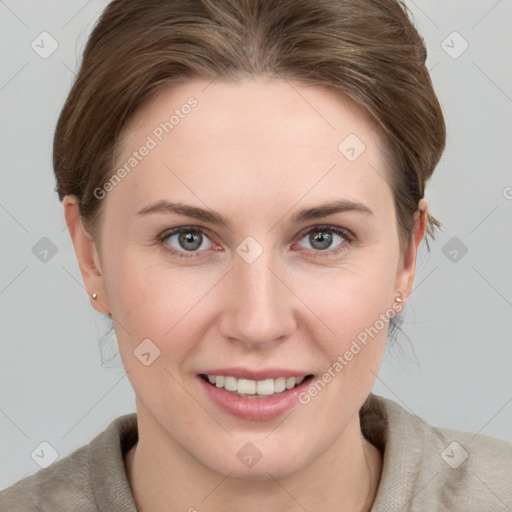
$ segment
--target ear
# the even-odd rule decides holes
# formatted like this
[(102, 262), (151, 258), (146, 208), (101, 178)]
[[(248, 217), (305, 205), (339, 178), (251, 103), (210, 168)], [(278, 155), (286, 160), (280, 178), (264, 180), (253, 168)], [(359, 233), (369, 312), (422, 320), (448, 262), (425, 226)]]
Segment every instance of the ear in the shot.
[(414, 214), (414, 232), (410, 242), (408, 250), (403, 254), (399, 264), (396, 281), (395, 290), (403, 295), (403, 302), (402, 307), (404, 307), (412, 291), (414, 283), (416, 266), (416, 260), (418, 248), (424, 237), (426, 230), (427, 211), (428, 207), (426, 201), (423, 197), (419, 202), (418, 209)]
[[(99, 312), (103, 314), (108, 314), (110, 310), (104, 285), (99, 256), (95, 242), (84, 226), (79, 210), (79, 205), (78, 198), (73, 195), (66, 195), (63, 199), (64, 214), (67, 226), (74, 248), (83, 280), (92, 306)], [(96, 299), (93, 299), (93, 293), (97, 294)]]

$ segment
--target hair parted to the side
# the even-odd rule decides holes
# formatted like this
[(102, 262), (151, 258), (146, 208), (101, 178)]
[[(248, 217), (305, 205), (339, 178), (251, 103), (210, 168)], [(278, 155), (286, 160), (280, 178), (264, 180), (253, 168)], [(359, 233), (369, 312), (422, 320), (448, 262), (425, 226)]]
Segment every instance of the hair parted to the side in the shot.
[[(95, 197), (94, 191), (108, 181), (115, 172), (116, 149), (123, 140), (123, 129), (132, 115), (151, 97), (164, 87), (194, 78), (219, 79), (236, 82), (243, 78), (268, 76), (320, 86), (350, 97), (372, 115), (383, 134), (388, 159), (401, 249), (406, 250), (413, 234), (415, 213), (428, 181), (441, 157), (445, 144), (445, 121), (425, 64), (426, 50), (422, 39), (410, 20), (405, 3), (396, 0), (114, 0), (106, 7), (88, 39), (77, 76), (58, 120), (54, 137), (53, 161), (59, 199), (69, 194), (77, 195), (82, 219), (92, 237), (97, 238), (104, 201)], [(440, 223), (427, 212), (426, 245)], [(398, 327), (394, 317), (391, 323), (391, 332)]]

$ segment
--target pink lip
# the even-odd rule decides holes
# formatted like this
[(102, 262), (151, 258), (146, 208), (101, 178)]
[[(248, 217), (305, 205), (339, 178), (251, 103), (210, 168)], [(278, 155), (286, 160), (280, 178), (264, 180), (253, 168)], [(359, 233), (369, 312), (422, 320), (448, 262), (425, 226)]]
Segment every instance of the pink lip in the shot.
[[(269, 397), (255, 398), (247, 398), (221, 388), (212, 385), (198, 375), (198, 379), (206, 394), (215, 405), (225, 412), (240, 419), (252, 421), (267, 421), (278, 417), (291, 409), (299, 403), (298, 397), (310, 383), (310, 379), (306, 379), (299, 385), (294, 388)], [(220, 373), (212, 373), (214, 375), (230, 375), (235, 376), (232, 372)], [(247, 373), (244, 373), (240, 378), (244, 378)], [(261, 378), (250, 380), (265, 380)], [(286, 376), (281, 373), (278, 376)]]
[(305, 377), (313, 372), (306, 372), (298, 370), (294, 370), (279, 368), (273, 368), (257, 370), (252, 370), (247, 368), (233, 367), (227, 368), (206, 370), (199, 372), (200, 374), (209, 375), (231, 376), (237, 378), (255, 380), (276, 379), (280, 377)]

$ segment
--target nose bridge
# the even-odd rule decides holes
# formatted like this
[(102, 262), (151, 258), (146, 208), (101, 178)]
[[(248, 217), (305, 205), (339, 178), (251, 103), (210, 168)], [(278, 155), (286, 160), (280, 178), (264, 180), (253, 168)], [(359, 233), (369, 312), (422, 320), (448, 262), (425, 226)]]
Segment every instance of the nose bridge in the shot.
[(230, 306), (228, 311), (224, 311), (223, 335), (232, 339), (237, 339), (254, 348), (257, 346), (262, 347), (273, 343), (289, 334), (293, 328), (293, 307), (291, 302), (290, 293), (276, 275), (275, 261), (270, 252), (263, 251), (256, 259), (250, 262), (242, 257), (236, 257), (230, 283), (227, 291), (231, 296), (227, 302)]

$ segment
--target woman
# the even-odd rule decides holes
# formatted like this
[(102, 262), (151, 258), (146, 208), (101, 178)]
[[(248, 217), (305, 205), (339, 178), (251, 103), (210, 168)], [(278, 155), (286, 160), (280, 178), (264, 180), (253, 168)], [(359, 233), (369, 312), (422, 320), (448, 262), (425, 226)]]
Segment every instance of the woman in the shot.
[(118, 418), (88, 445), (2, 492), (2, 510), (120, 510), (124, 511), (293, 510), (504, 510), (512, 506), (511, 447), (506, 442), (430, 426), (392, 402), (370, 393), (384, 352), (388, 329), (411, 295), (418, 245), (440, 224), (430, 215), (423, 193), (444, 149), (446, 126), (425, 65), (425, 49), (403, 6), (394, 0), (266, 1), (249, 0), (157, 1), (116, 0), (107, 7), (89, 39), (80, 70), (57, 124), (54, 145), (54, 168), (65, 217), (92, 307), (112, 318), (124, 367), (136, 394), (137, 413)]

